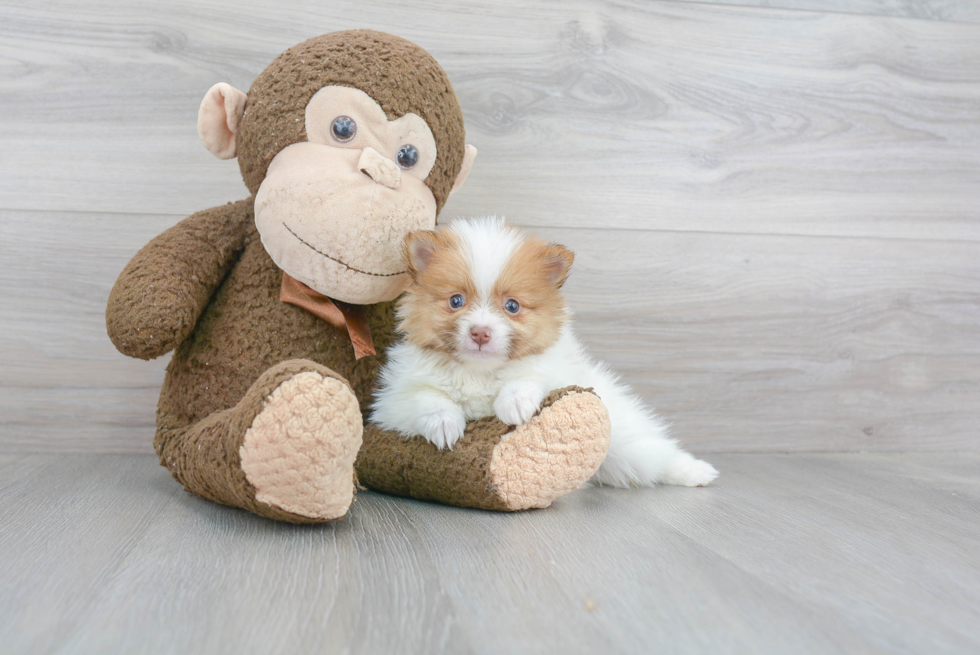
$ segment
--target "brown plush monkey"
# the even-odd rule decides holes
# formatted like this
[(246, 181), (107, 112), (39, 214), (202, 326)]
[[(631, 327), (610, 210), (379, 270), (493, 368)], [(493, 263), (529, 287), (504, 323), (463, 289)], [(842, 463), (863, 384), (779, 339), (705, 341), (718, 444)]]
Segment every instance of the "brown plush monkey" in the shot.
[(396, 339), (392, 301), (409, 283), (400, 258), (405, 234), (432, 227), (449, 194), (463, 183), (477, 151), (465, 145), (462, 112), (445, 72), (427, 52), (401, 38), (362, 29), (319, 36), (286, 50), (255, 80), (247, 96), (226, 84), (214, 85), (200, 105), (199, 134), (210, 152), (223, 159), (237, 156), (250, 198), (194, 214), (151, 241), (128, 263), (111, 292), (106, 313), (109, 336), (122, 353), (149, 360), (174, 349), (159, 401), (155, 447), (162, 463), (186, 489), (205, 498), (284, 521), (308, 524), (343, 517), (352, 502), (356, 481), (378, 490), (464, 506), (503, 510), (543, 507), (586, 481), (600, 465), (608, 446), (609, 424), (603, 404), (589, 391), (571, 387), (552, 394), (532, 421), (515, 429), (492, 418), (474, 422), (454, 451), (440, 451), (422, 439), (407, 440), (364, 423), (362, 408), (367, 408), (386, 348)]

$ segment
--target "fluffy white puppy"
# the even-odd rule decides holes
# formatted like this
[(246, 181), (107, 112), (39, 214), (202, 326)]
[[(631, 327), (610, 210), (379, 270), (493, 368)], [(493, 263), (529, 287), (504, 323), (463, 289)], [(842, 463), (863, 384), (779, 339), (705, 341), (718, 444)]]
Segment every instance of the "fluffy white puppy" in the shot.
[(413, 282), (398, 304), (399, 325), (407, 340), (392, 348), (381, 376), (371, 421), (409, 437), (420, 435), (440, 448), (451, 448), (463, 435), (467, 421), (494, 415), (506, 424), (517, 425), (530, 420), (549, 391), (572, 385), (593, 388), (609, 411), (612, 431), (608, 455), (592, 481), (621, 487), (662, 483), (689, 486), (705, 486), (718, 475), (712, 466), (680, 449), (667, 435), (666, 425), (605, 366), (590, 359), (572, 332), (570, 314), (561, 291), (574, 255), (562, 246), (535, 239), (497, 218), (453, 221), (445, 230), (412, 233), (406, 240), (406, 260)]

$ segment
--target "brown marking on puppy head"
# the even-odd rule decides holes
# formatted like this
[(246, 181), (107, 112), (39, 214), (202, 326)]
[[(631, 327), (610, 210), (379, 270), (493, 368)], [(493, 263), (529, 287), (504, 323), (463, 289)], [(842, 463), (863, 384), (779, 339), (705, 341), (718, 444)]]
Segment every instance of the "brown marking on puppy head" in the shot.
[(450, 353), (455, 352), (454, 330), (457, 320), (463, 315), (462, 311), (453, 309), (449, 303), (454, 294), (462, 294), (465, 300), (472, 300), (476, 294), (476, 287), (458, 237), (449, 231), (422, 231), (409, 234), (405, 240), (404, 261), (413, 281), (398, 303), (399, 329), (406, 333), (409, 340), (421, 348), (432, 349)]
[[(494, 300), (504, 318), (510, 323), (512, 330), (509, 357), (515, 359), (543, 352), (558, 340), (561, 328), (567, 318), (567, 304), (560, 290), (567, 277), (575, 255), (563, 246), (536, 239), (529, 239), (519, 246), (502, 270), (493, 289)], [(521, 307), (515, 315), (507, 311), (506, 302), (511, 299), (516, 300)]]
[(312, 38), (283, 52), (256, 79), (248, 92), (246, 108), (237, 132), (237, 154), (243, 178), (251, 193), (257, 193), (272, 160), (284, 147), (307, 140), (304, 113), (307, 105), (315, 93), (327, 85), (346, 86), (362, 90), (377, 101), (391, 121), (412, 112), (424, 119), (432, 131), (437, 147), (437, 159), (425, 182), (435, 198), (438, 212), (444, 204), (462, 167), (464, 156), (464, 129), (462, 113), (457, 98), (446, 73), (430, 54), (418, 46), (400, 37), (370, 30), (350, 30), (331, 33)]

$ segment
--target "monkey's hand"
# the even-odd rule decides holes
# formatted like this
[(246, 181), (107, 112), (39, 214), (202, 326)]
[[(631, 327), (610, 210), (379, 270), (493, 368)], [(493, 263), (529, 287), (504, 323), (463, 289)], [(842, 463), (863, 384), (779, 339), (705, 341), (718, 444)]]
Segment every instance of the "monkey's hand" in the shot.
[(126, 355), (143, 359), (154, 359), (173, 349), (188, 337), (215, 290), (225, 277), (244, 246), (246, 226), (253, 216), (252, 198), (196, 213), (159, 235), (138, 252), (122, 271), (109, 296), (106, 312), (107, 330), (110, 338), (119, 351)]

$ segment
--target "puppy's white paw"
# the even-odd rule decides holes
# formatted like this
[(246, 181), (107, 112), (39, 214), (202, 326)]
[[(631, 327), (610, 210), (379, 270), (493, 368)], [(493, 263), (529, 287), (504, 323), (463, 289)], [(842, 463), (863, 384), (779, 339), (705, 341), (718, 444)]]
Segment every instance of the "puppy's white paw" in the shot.
[(425, 414), (419, 418), (416, 424), (417, 431), (427, 440), (435, 445), (440, 449), (451, 448), (463, 436), (466, 425), (465, 417), (459, 407), (454, 410), (446, 409), (437, 409)]
[(494, 403), (494, 409), (496, 417), (505, 424), (512, 425), (521, 425), (530, 420), (539, 409), (544, 396), (543, 391), (535, 385), (525, 384), (506, 385), (498, 395)]
[(718, 476), (718, 471), (710, 464), (704, 461), (692, 458), (682, 460), (676, 463), (669, 472), (668, 476), (669, 480), (669, 484), (692, 487), (699, 487), (706, 486)]

